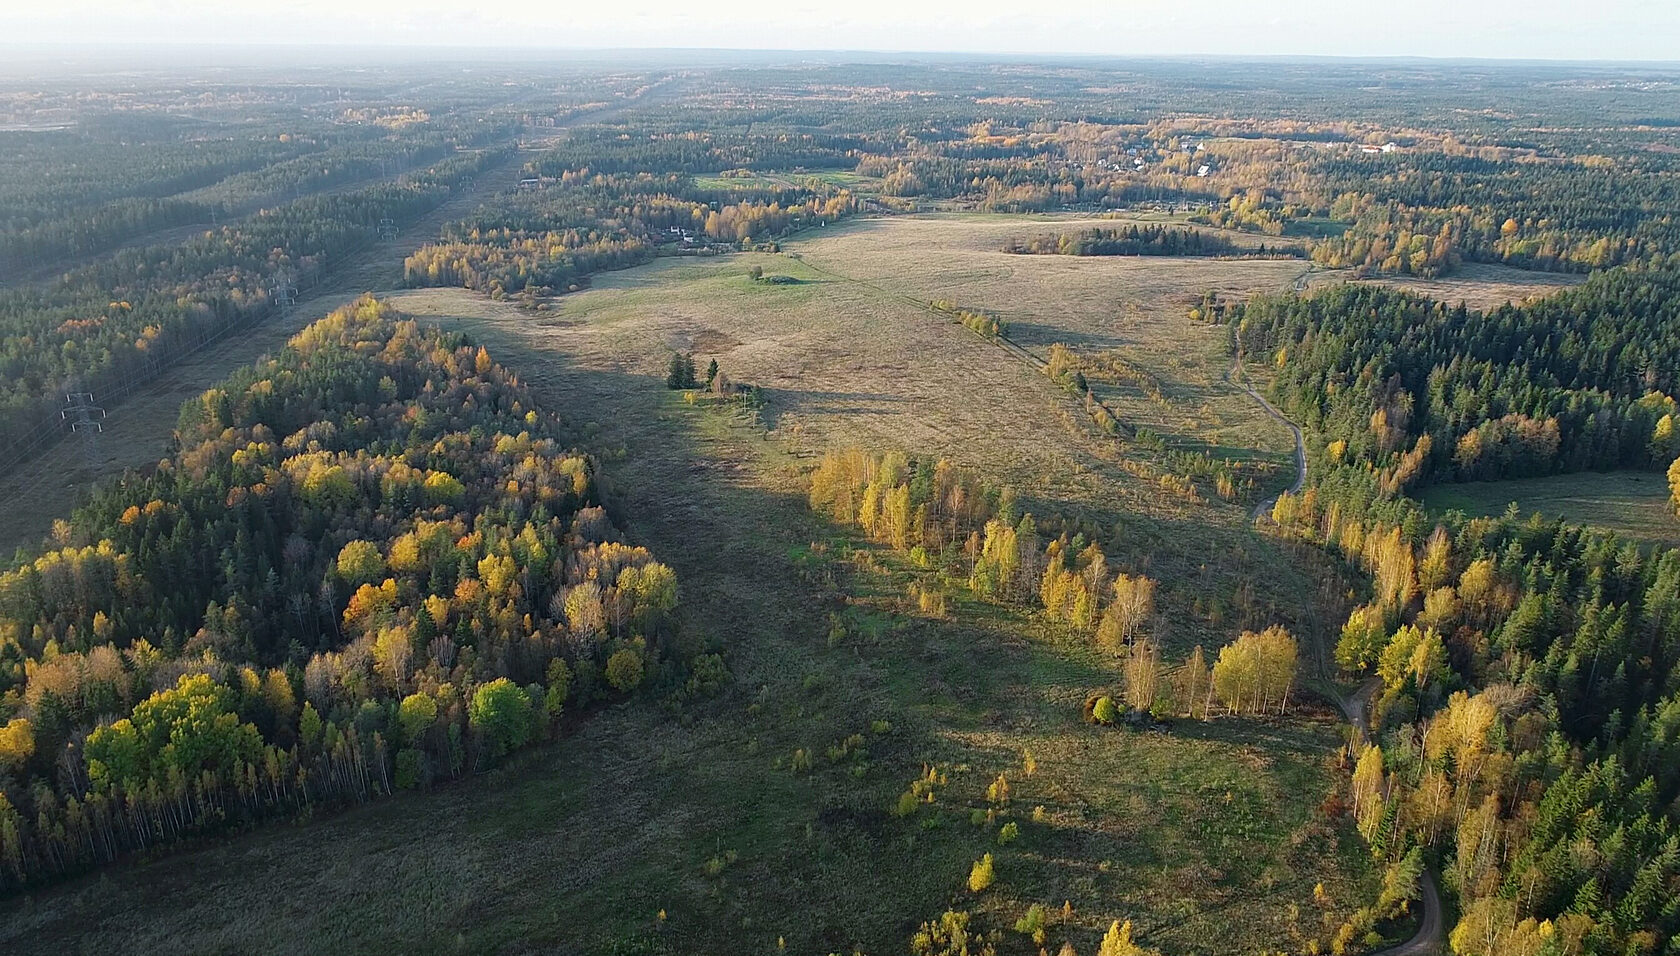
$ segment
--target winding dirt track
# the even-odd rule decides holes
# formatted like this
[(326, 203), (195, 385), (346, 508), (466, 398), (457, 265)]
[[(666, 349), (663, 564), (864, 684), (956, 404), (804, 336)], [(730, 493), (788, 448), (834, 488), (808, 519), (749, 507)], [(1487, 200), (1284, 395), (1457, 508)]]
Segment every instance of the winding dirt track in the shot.
[[(1292, 433), (1295, 444), (1296, 478), (1293, 484), (1288, 490), (1290, 494), (1300, 494), (1306, 479), (1306, 461), (1304, 449), (1304, 436), (1301, 428), (1285, 416), (1253, 388), (1243, 371), (1240, 349), (1227, 376), (1227, 380), (1238, 387), (1253, 399), (1268, 415), (1286, 426)], [(1257, 503), (1252, 513), (1252, 519), (1258, 520), (1270, 513), (1280, 495), (1274, 495)]]
[[(1418, 928), (1411, 939), (1393, 946), (1374, 951), (1368, 956), (1438, 956), (1446, 952), (1443, 942), (1444, 931), (1440, 898), (1434, 874), (1427, 867), (1423, 872), (1418, 903), (1420, 919)], [(1240, 346), (1226, 378), (1245, 392), (1271, 417), (1286, 425), (1294, 435), (1297, 477), (1288, 492), (1299, 495), (1306, 481), (1306, 465), (1303, 430), (1256, 391), (1243, 372)], [(1356, 741), (1362, 741), (1369, 733), (1369, 700), (1382, 685), (1378, 678), (1370, 678), (1350, 698), (1335, 693), (1336, 701), (1346, 720), (1356, 730)], [(1274, 495), (1256, 504), (1252, 517), (1257, 521), (1268, 515), (1280, 495)], [(1298, 294), (1304, 291), (1311, 274), (1309, 269), (1296, 280), (1294, 291)]]

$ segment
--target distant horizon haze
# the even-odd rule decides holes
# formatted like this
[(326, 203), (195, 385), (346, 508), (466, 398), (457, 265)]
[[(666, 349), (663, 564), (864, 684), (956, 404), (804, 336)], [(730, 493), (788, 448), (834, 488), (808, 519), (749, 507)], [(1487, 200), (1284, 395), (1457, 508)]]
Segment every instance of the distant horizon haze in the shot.
[(799, 1), (741, 0), (726, 7), (661, 0), (635, 0), (599, 5), (501, 0), (471, 6), (437, 0), (295, 0), (280, 7), (207, 0), (66, 0), (0, 12), (0, 45), (29, 48), (118, 46), (130, 52), (153, 46), (343, 46), (567, 52), (742, 51), (924, 55), (1176, 57), (1249, 56), (1666, 62), (1680, 60), (1680, 4), (1667, 0), (1606, 0), (1588, 6), (1567, 0), (1427, 0), (1378, 8), (1321, 0), (1126, 0), (1091, 9), (1038, 11), (1000, 0), (913, 2), (854, 0), (843, 5)]

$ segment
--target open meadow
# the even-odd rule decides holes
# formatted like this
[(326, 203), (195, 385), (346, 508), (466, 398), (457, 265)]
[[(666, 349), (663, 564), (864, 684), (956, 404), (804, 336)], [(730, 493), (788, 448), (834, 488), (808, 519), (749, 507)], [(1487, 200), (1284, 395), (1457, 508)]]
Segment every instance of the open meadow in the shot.
[[(1087, 354), (1120, 354), (1159, 384), (1159, 398), (1119, 387), (1104, 396), (1125, 422), (1149, 426), (1176, 445), (1251, 464), (1277, 490), (1293, 481), (1291, 433), (1225, 378), (1230, 362), (1222, 329), (1189, 321), (1185, 313), (1208, 287), (1234, 295), (1290, 283), (1303, 266), (1290, 261), (1113, 259), (1010, 255), (997, 251), (1005, 237), (1047, 228), (1044, 219), (1006, 216), (942, 216), (867, 221), (813, 232), (784, 245), (785, 254), (673, 259), (598, 277), (591, 289), (556, 300), (552, 312), (534, 315), (460, 290), (413, 290), (392, 297), (403, 311), (460, 328), (496, 346), (535, 352), (539, 359), (509, 361), (535, 382), (563, 373), (564, 366), (605, 370), (659, 383), (673, 352), (692, 352), (700, 368), (713, 359), (731, 380), (762, 388), (761, 437), (787, 449), (793, 463), (849, 446), (945, 457), (1017, 492), (1030, 510), (1078, 517), (1111, 532), (1105, 546), (1112, 559), (1159, 578), (1184, 608), (1166, 636), (1177, 647), (1223, 643), (1232, 624), (1265, 626), (1270, 615), (1303, 627), (1317, 614), (1308, 572), (1253, 573), (1272, 564), (1275, 545), (1250, 532), (1248, 501), (1225, 502), (1210, 492), (1192, 497), (1161, 485), (1168, 468), (1149, 450), (1102, 433), (1075, 398), (1022, 358), (925, 307), (938, 298), (1009, 318), (1009, 338), (1040, 357), (1059, 341)], [(747, 272), (754, 266), (792, 283), (753, 282)]]
[(1308, 282), (1308, 290), (1316, 290), (1345, 281), (1378, 284), (1423, 296), (1454, 305), (1462, 302), (1474, 309), (1491, 310), (1507, 303), (1518, 304), (1541, 298), (1580, 284), (1586, 276), (1564, 273), (1531, 271), (1504, 265), (1466, 262), (1450, 274), (1435, 278), (1388, 275), (1360, 279), (1349, 270), (1314, 271)]
[(1435, 513), (1457, 510), (1469, 516), (1500, 516), (1513, 504), (1523, 520), (1534, 514), (1548, 520), (1558, 519), (1614, 533), (1625, 539), (1666, 546), (1680, 546), (1680, 518), (1674, 514), (1665, 477), (1658, 473), (1628, 471), (1605, 473), (1590, 472), (1502, 481), (1434, 485), (1423, 492), (1420, 500)]

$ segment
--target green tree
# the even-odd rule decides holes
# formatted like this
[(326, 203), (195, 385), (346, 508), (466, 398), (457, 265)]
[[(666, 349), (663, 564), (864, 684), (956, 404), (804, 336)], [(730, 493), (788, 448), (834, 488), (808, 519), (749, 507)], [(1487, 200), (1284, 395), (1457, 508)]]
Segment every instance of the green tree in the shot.
[(262, 737), (251, 723), (242, 723), (233, 709), (233, 693), (204, 673), (182, 676), (174, 687), (154, 694), (136, 706), (131, 717), (97, 729), (87, 737), (83, 752), (93, 787), (103, 791), (115, 786), (129, 788), (177, 772), (190, 781), (204, 772), (231, 773), (241, 762), (254, 763), (261, 757)]
[(644, 668), (641, 654), (633, 648), (624, 648), (610, 655), (606, 663), (605, 674), (610, 686), (621, 692), (629, 692), (635, 690), (643, 680)]
[(531, 738), (533, 720), (533, 710), (530, 698), (523, 689), (508, 678), (500, 678), (477, 687), (469, 706), (469, 723), (480, 734), (491, 757), (498, 758), (522, 746)]
[(1098, 698), (1092, 713), (1097, 722), (1106, 725), (1115, 724), (1119, 718), (1119, 710), (1111, 697), (1105, 695)]
[(692, 357), (681, 353), (674, 353), (669, 363), (666, 383), (667, 389), (676, 390), (692, 388), (696, 386), (694, 371), (694, 365)]
[(422, 752), (413, 748), (405, 748), (398, 751), (394, 759), (395, 784), (398, 789), (414, 789), (418, 787), (422, 778), (424, 759)]
[(399, 706), (399, 722), (403, 742), (413, 745), (420, 741), (425, 733), (435, 722), (438, 710), (436, 699), (422, 691), (404, 697)]
[(1047, 922), (1046, 910), (1043, 904), (1033, 903), (1027, 911), (1015, 924), (1014, 928), (1016, 932), (1025, 934), (1031, 937), (1036, 944), (1043, 945), (1045, 938), (1045, 933)]
[(1364, 605), (1353, 609), (1342, 629), (1335, 651), (1335, 659), (1344, 672), (1353, 675), (1364, 674), (1377, 663), (1386, 639), (1386, 623), (1383, 609), (1375, 605)]
[(564, 658), (555, 658), (548, 666), (546, 674), (547, 681), (544, 704), (545, 715), (549, 721), (558, 720), (563, 711), (563, 706), (569, 695), (573, 674)]
[(323, 729), (323, 723), (319, 714), (311, 703), (306, 702), (303, 707), (299, 719), (299, 740), (307, 748), (312, 748), (320, 741)]

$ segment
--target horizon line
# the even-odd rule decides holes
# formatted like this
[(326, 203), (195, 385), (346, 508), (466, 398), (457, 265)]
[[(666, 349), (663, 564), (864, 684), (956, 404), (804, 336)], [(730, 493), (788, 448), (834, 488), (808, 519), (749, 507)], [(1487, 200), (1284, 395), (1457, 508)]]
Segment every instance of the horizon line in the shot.
[(324, 49), (445, 54), (531, 54), (554, 53), (629, 56), (692, 54), (767, 56), (854, 56), (947, 59), (977, 59), (1163, 62), (1178, 61), (1376, 63), (1469, 63), (1510, 66), (1527, 65), (1649, 67), (1680, 70), (1680, 59), (1582, 57), (1446, 56), (1425, 54), (1221, 53), (1188, 51), (1167, 53), (994, 50), (948, 50), (851, 47), (813, 48), (678, 46), (621, 46), (546, 44), (466, 44), (409, 40), (387, 41), (371, 40), (311, 42), (186, 38), (177, 40), (130, 39), (94, 41), (50, 40), (0, 40), (0, 50), (43, 53), (95, 53), (114, 50), (130, 52), (182, 49), (206, 49), (316, 52)]

